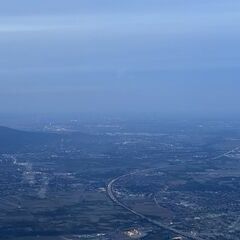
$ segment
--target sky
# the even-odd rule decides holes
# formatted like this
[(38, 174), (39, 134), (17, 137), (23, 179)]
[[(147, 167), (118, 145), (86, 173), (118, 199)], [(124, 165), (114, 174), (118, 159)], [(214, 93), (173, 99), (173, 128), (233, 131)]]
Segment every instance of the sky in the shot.
[(54, 114), (89, 113), (114, 114), (157, 114), (161, 116), (240, 116), (239, 100), (240, 78), (240, 0), (203, 0), (199, 1), (189, 0), (123, 0), (119, 1), (109, 0), (35, 0), (7, 0), (0, 3), (0, 114), (17, 113), (25, 114), (34, 113)]

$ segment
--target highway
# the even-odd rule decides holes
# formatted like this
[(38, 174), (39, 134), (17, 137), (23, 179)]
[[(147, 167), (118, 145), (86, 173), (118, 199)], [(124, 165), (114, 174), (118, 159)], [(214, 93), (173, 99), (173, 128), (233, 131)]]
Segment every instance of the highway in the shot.
[[(120, 176), (110, 181), (108, 185), (107, 186), (107, 191), (108, 195), (113, 202), (119, 206), (120, 206), (126, 210), (139, 217), (158, 227), (171, 231), (171, 232), (186, 238), (194, 240), (203, 240), (202, 238), (194, 236), (188, 233), (180, 231), (162, 223), (158, 221), (152, 219), (132, 209), (125, 204), (123, 203), (115, 196), (114, 191), (114, 185), (115, 183), (123, 178), (133, 175), (139, 172), (141, 171), (138, 171), (138, 172), (134, 172)], [(144, 170), (140, 172), (143, 172), (148, 170)]]
[[(158, 221), (152, 219), (132, 209), (125, 204), (123, 203), (115, 196), (114, 191), (114, 184), (118, 181), (124, 178), (141, 172), (142, 173), (147, 171), (154, 170), (152, 167), (151, 169), (147, 169), (139, 171), (132, 172), (118, 177), (110, 181), (108, 185), (107, 186), (107, 191), (108, 195), (113, 202), (119, 206), (120, 206), (126, 210), (139, 217), (145, 220), (154, 225), (170, 231), (173, 233), (192, 240), (203, 240), (202, 238), (195, 236), (194, 236), (191, 234), (184, 232), (178, 230), (162, 223)], [(240, 146), (238, 146), (233, 149), (215, 157), (208, 159), (211, 160), (215, 160), (234, 152), (235, 151), (240, 149)]]

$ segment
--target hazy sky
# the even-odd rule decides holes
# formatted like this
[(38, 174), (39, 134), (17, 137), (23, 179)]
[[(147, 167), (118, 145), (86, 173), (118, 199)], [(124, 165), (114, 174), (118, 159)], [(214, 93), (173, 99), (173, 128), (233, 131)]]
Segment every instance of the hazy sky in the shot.
[(14, 112), (27, 113), (47, 113), (51, 112), (56, 113), (86, 112), (95, 113), (156, 113), (162, 115), (186, 115), (223, 116), (240, 115), (239, 101), (240, 83), (240, 4), (239, 0), (130, 0), (35, 0), (8, 0), (0, 3), (0, 113), (10, 113)]

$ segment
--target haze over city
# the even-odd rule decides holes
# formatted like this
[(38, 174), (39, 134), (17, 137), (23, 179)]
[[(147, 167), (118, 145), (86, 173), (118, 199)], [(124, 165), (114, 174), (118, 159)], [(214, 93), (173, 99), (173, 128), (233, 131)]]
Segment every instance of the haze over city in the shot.
[(239, 78), (240, 52), (239, 48), (240, 32), (240, 2), (231, 0), (194, 1), (180, 0), (138, 0), (126, 1), (94, 0), (88, 1), (76, 0), (66, 1), (60, 0), (26, 1), (12, 1), (1, 2), (0, 15), (0, 52), (1, 56), (0, 69), (0, 113), (19, 113), (23, 114), (38, 113), (58, 113), (62, 114), (77, 113), (130, 114), (157, 114), (163, 116), (207, 116), (214, 117), (239, 116), (238, 99), (240, 85)]

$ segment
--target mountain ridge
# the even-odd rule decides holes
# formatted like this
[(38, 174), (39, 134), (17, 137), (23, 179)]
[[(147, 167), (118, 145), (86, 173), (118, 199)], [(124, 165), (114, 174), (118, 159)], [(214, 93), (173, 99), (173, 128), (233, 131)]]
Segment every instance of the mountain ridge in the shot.
[(15, 129), (3, 126), (0, 126), (0, 153), (4, 153), (21, 152), (29, 151), (37, 149), (42, 149), (47, 145), (58, 142), (60, 138), (57, 134), (50, 133), (34, 132), (27, 131)]

